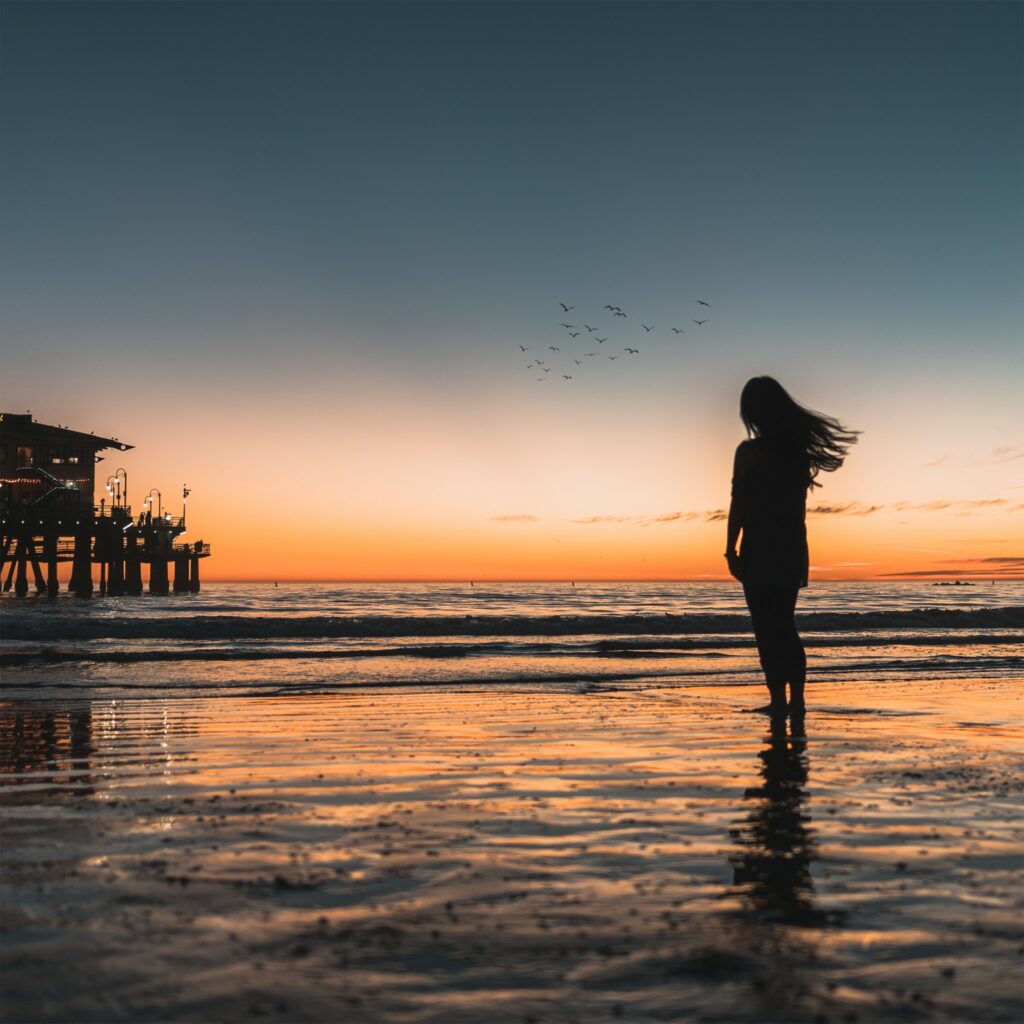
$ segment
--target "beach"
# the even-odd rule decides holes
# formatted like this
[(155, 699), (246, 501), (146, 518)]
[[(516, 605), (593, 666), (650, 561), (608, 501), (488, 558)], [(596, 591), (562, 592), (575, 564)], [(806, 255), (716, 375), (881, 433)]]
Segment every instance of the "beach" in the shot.
[[(638, 656), (605, 646), (608, 677), (560, 663), (539, 683), (501, 679), (487, 654), (488, 683), (470, 682), (469, 657), (408, 652), (406, 661), (454, 665), (449, 680), (383, 683), (375, 658), (320, 659), (321, 690), (309, 693), (309, 658), (231, 661), (229, 681), (223, 663), (103, 661), (126, 640), (93, 640), (95, 660), (46, 659), (38, 638), (9, 642), (0, 743), (3, 829), (3, 1016), (8, 1021), (769, 1021), (1015, 1021), (1021, 1017), (1024, 970), (1021, 867), (1024, 703), (1008, 645), (1014, 630), (988, 629), (981, 654), (975, 623), (957, 657), (979, 664), (973, 676), (926, 651), (923, 666), (869, 672), (859, 649), (859, 670), (813, 673), (840, 640), (813, 657), (806, 720), (781, 725), (748, 710), (764, 700), (745, 647), (691, 650), (672, 676), (641, 647)], [(48, 644), (50, 656), (68, 650), (68, 639)], [(111, 618), (97, 602), (86, 616)]]
[(0, 2), (0, 1024), (1024, 1024), (1024, 420), (1021, 416), (1023, 0), (886, 2), (394, 0), (390, 2), (128, 2)]

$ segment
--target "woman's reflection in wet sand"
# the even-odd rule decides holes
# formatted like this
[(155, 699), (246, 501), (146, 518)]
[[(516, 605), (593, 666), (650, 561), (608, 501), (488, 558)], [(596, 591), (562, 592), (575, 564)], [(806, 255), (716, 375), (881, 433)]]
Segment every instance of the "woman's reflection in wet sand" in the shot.
[(826, 923), (828, 916), (814, 909), (814, 888), (810, 867), (815, 855), (815, 837), (807, 807), (808, 753), (802, 716), (794, 717), (788, 732), (785, 716), (772, 716), (768, 746), (760, 752), (762, 785), (746, 789), (745, 798), (754, 802), (744, 821), (730, 831), (740, 850), (729, 859), (734, 871), (733, 884), (744, 887), (747, 909), (764, 920), (807, 926)]

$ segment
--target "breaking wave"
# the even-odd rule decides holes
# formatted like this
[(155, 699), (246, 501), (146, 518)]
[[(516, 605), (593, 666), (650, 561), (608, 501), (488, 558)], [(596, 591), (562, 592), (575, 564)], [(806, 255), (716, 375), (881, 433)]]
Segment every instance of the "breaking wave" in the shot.
[[(746, 614), (712, 613), (683, 615), (565, 615), (365, 616), (353, 617), (317, 616), (201, 615), (167, 618), (80, 618), (12, 617), (3, 623), (2, 636), (7, 641), (133, 640), (138, 639), (168, 640), (373, 639), (413, 637), (556, 636), (641, 636), (655, 634), (693, 635), (750, 633), (750, 619)], [(1024, 624), (1024, 606), (972, 609), (923, 609), (852, 612), (809, 612), (797, 616), (801, 631), (826, 633), (900, 629), (947, 631), (951, 630), (1021, 628)]]

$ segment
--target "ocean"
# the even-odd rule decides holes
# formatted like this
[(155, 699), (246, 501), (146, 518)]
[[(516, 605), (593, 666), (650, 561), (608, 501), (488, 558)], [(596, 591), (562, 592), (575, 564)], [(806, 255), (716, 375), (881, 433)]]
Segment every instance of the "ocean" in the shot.
[[(4, 597), (0, 605), (5, 691), (11, 698), (85, 686), (92, 695), (194, 693), (299, 695), (351, 688), (398, 686), (480, 686), (513, 682), (543, 686), (641, 684), (746, 685), (761, 678), (740, 587), (729, 583), (581, 583), (239, 584), (209, 583), (200, 594), (134, 598)], [(809, 656), (809, 681), (873, 678), (905, 680), (920, 676), (1010, 677), (1024, 670), (1019, 644), (1024, 636), (1024, 581), (999, 580), (952, 586), (925, 582), (816, 582), (801, 593), (797, 615)]]
[(199, 595), (123, 599), (1, 599), (0, 802), (4, 1004), (9, 1019), (30, 1022), (243, 1021), (477, 1024), (481, 1021), (770, 1021), (1003, 1022), (1021, 1019), (1020, 866), (1024, 732), (1021, 584), (815, 583), (801, 595), (799, 614), (810, 660), (807, 720), (747, 714), (765, 695), (739, 586), (713, 583), (207, 585)]

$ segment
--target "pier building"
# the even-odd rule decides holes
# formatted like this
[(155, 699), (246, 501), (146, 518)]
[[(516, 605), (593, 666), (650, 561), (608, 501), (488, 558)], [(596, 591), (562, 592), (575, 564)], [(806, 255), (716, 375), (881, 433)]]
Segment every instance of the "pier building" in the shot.
[(58, 564), (71, 563), (69, 590), (84, 598), (92, 595), (98, 583), (100, 593), (116, 596), (143, 594), (143, 565), (148, 567), (148, 592), (166, 595), (173, 585), (174, 592), (197, 592), (200, 588), (199, 564), (210, 555), (210, 545), (200, 540), (184, 544), (180, 539), (185, 532), (188, 489), (183, 487), (180, 517), (164, 510), (161, 491), (152, 487), (135, 513), (129, 501), (128, 474), (122, 466), (107, 474), (98, 504), (96, 498), (98, 482), (106, 475), (97, 469), (109, 452), (125, 452), (134, 446), (118, 439), (38, 422), (29, 414), (0, 413), (0, 576), (4, 593), (28, 594), (30, 573), (35, 590), (53, 595), (59, 592)]

